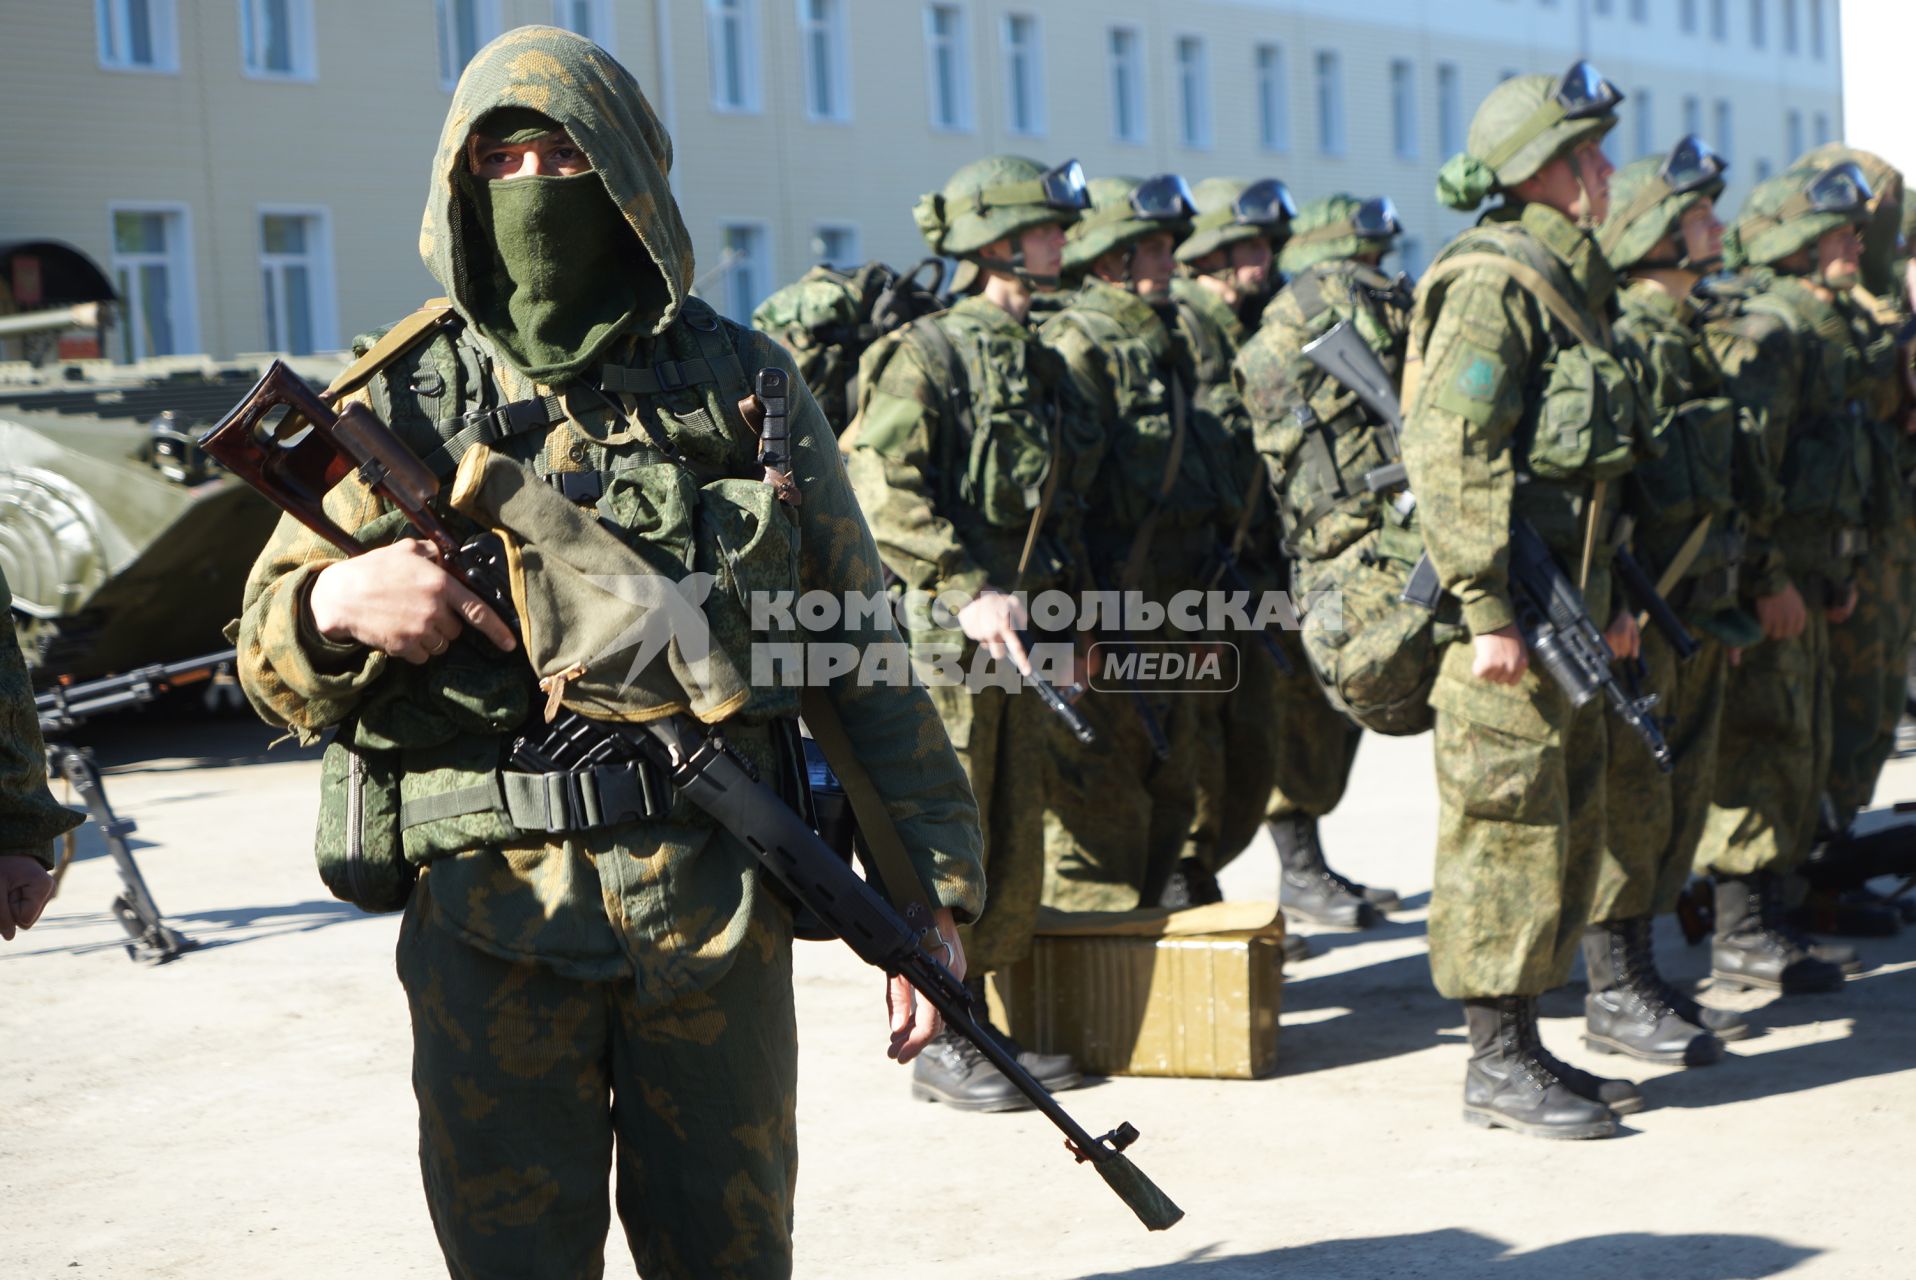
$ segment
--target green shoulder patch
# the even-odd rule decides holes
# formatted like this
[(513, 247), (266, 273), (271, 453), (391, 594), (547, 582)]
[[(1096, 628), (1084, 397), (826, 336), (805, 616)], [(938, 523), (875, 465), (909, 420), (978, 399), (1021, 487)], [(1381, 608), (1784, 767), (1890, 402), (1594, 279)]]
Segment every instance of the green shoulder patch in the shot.
[(1456, 390), (1468, 399), (1485, 402), (1493, 400), (1497, 389), (1498, 377), (1498, 367), (1486, 356), (1477, 354), (1455, 379)]

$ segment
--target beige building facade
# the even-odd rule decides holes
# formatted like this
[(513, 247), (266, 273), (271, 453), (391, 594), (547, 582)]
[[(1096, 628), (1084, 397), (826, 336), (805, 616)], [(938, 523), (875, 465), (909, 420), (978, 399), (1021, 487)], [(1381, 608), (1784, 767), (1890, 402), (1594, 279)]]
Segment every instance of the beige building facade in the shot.
[(116, 355), (328, 349), (406, 312), (436, 290), (414, 250), (429, 161), (458, 67), (493, 34), (524, 22), (559, 22), (604, 42), (644, 83), (676, 140), (675, 182), (700, 260), (700, 292), (734, 316), (817, 260), (913, 262), (923, 254), (908, 208), (962, 163), (995, 150), (1082, 160), (1089, 173), (1282, 176), (1301, 200), (1340, 190), (1394, 197), (1409, 231), (1402, 264), (1414, 272), (1466, 220), (1436, 204), (1434, 172), (1461, 143), (1475, 105), (1500, 78), (1589, 57), (1630, 97), (1610, 148), (1620, 162), (1698, 132), (1731, 159), (1731, 207), (1752, 182), (1844, 129), (1838, 0), (1181, 0), (0, 0), (0, 108), (28, 162), (0, 192), (0, 242), (63, 239), (107, 266), (131, 314), (112, 336)]

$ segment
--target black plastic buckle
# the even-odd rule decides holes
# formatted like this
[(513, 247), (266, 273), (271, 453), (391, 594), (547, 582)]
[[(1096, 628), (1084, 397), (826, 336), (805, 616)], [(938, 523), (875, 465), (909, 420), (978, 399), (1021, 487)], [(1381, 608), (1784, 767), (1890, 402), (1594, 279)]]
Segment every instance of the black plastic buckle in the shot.
[(545, 479), (568, 500), (580, 504), (597, 503), (603, 495), (605, 486), (604, 473), (595, 471), (557, 472), (548, 474)]
[(665, 361), (653, 366), (653, 374), (658, 384), (659, 391), (668, 393), (684, 389), (690, 384), (682, 372), (682, 366), (679, 362)]

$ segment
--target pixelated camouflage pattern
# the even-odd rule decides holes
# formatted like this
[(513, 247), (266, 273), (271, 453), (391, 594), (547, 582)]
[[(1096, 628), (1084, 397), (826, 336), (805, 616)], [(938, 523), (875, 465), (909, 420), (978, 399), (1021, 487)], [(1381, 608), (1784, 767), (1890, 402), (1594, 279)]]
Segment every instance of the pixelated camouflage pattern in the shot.
[(855, 408), (852, 393), (859, 358), (865, 346), (859, 334), (861, 324), (868, 326), (872, 303), (882, 285), (880, 276), (871, 264), (852, 273), (826, 265), (815, 266), (798, 280), (781, 287), (758, 304), (751, 317), (753, 327), (776, 338), (788, 349), (834, 431), (843, 433)]
[[(758, 1278), (789, 1277), (795, 1179), (797, 1042), (793, 1007), (789, 920), (773, 903), (760, 901), (730, 971), (712, 986), (659, 1007), (644, 1001), (629, 983), (567, 974), (526, 958), (504, 958), (474, 948), (443, 909), (453, 860), (428, 870), (407, 911), (396, 954), (414, 1028), (413, 1082), (420, 1113), (420, 1159), (432, 1221), (454, 1277), (599, 1277), (609, 1220), (608, 1173), (616, 1171), (616, 1208), (641, 1275)], [(590, 898), (594, 863), (580, 856), (569, 865)], [(602, 935), (613, 931), (601, 912), (590, 921)]]
[(1303, 631), (1282, 628), (1272, 633), (1292, 667), (1288, 674), (1272, 669), (1269, 726), (1273, 736), (1273, 784), (1262, 818), (1275, 821), (1301, 816), (1320, 818), (1331, 812), (1344, 797), (1363, 730), (1331, 701), (1307, 657)]
[(30, 680), (16, 635), (10, 594), (4, 578), (0, 576), (0, 856), (29, 856), (51, 869), (56, 865), (51, 841), (83, 823), (85, 814), (57, 804), (47, 786), (46, 757)]

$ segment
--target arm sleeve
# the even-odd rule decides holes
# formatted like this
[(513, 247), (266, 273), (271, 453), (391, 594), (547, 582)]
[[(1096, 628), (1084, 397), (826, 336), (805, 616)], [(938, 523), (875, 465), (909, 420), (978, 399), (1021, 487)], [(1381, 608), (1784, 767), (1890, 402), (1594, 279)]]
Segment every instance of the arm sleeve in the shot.
[(1421, 531), (1443, 587), (1459, 599), (1465, 623), (1474, 636), (1510, 625), (1515, 619), (1507, 578), (1509, 532), (1515, 475), (1512, 439), (1523, 412), (1523, 388), (1542, 337), (1510, 277), (1486, 268), (1470, 268), (1450, 283), (1424, 349), (1424, 373), (1406, 417), (1403, 443), (1407, 471), (1419, 505)]
[(45, 750), (30, 682), (15, 632), (9, 594), (0, 582), (0, 688), (0, 856), (30, 856), (51, 871), (55, 866), (51, 841), (83, 823), (85, 815), (59, 804), (49, 790), (45, 770)]
[(987, 574), (963, 542), (950, 519), (938, 508), (935, 471), (940, 433), (955, 430), (933, 378), (910, 341), (899, 340), (861, 396), (858, 415), (848, 432), (855, 442), (847, 466), (851, 487), (862, 505), (883, 561), (909, 588), (933, 593), (953, 591), (972, 598), (987, 585)]
[[(900, 833), (922, 882), (937, 905), (951, 908), (960, 921), (974, 920), (983, 908), (985, 891), (978, 809), (968, 781), (935, 708), (923, 688), (910, 681), (906, 646), (883, 605), (876, 608), (841, 608), (835, 626), (807, 637), (808, 643), (855, 647), (862, 661), (830, 684), (827, 694)], [(789, 370), (794, 388), (791, 407), (794, 468), (804, 498), (798, 509), (801, 589), (827, 591), (842, 601), (883, 602), (884, 584), (878, 548), (863, 517), (832, 432), (787, 353), (761, 336), (749, 357), (752, 368), (772, 363)], [(892, 679), (860, 678), (882, 659)]]

